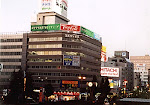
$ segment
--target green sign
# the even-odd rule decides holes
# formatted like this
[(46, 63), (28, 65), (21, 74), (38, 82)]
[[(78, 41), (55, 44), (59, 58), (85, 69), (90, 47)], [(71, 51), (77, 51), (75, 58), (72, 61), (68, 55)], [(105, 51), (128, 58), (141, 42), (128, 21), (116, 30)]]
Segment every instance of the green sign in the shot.
[(81, 26), (81, 33), (85, 34), (93, 38), (94, 38), (94, 32), (91, 31)]
[(31, 31), (47, 31), (56, 30), (60, 30), (60, 24), (51, 24), (49, 25), (31, 25)]

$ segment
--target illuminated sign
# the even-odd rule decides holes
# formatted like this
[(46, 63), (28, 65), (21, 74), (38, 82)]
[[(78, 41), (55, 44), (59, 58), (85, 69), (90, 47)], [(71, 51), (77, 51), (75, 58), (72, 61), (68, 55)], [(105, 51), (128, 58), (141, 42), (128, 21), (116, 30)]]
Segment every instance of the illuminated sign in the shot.
[(64, 55), (64, 64), (63, 62), (64, 66), (80, 66), (80, 56), (66, 55)]
[(72, 87), (70, 88), (75, 88), (79, 87), (79, 82), (77, 81), (72, 81), (62, 80), (60, 84), (61, 87), (67, 88)]
[(101, 71), (100, 72), (101, 76), (112, 77), (119, 77), (119, 68), (107, 67), (101, 67)]
[(78, 84), (78, 81), (68, 81), (62, 80), (62, 84)]
[(54, 94), (61, 95), (68, 95), (75, 96), (79, 96), (81, 94), (78, 92), (54, 92)]
[(61, 24), (61, 30), (72, 31), (80, 31), (80, 26), (73, 25)]

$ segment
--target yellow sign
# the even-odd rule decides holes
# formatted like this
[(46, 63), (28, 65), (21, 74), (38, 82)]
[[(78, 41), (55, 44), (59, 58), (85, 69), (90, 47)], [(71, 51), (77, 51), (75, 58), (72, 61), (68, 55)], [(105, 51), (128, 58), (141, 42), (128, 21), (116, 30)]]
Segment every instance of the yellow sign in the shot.
[(106, 47), (104, 46), (103, 45), (101, 51), (104, 52), (106, 52)]

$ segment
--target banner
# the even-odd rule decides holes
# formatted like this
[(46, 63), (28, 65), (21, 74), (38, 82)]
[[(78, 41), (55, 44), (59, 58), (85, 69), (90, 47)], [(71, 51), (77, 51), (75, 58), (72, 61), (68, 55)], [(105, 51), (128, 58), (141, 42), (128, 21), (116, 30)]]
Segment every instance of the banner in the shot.
[(94, 32), (91, 31), (81, 26), (81, 33), (88, 35), (90, 37), (94, 38)]
[(61, 30), (72, 31), (78, 31), (79, 33), (80, 29), (80, 26), (73, 25), (61, 24)]
[(60, 24), (50, 24), (48, 25), (31, 25), (31, 31), (47, 31), (56, 30), (60, 30)]
[(100, 72), (101, 76), (112, 77), (119, 77), (119, 68), (107, 67), (101, 67), (101, 71)]

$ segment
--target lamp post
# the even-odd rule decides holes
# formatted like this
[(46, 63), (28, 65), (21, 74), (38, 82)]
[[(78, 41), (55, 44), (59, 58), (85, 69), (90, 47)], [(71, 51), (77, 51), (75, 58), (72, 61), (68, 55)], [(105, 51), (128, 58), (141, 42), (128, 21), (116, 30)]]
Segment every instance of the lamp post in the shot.
[(81, 82), (80, 86), (81, 84), (80, 89), (80, 93), (82, 89), (82, 81), (86, 79), (86, 77), (85, 76), (81, 77), (83, 76), (79, 76), (78, 78)]
[[(84, 76), (80, 76), (77, 78), (81, 81), (80, 86), (80, 92), (81, 94), (83, 89), (82, 88), (82, 81), (86, 79), (86, 77)], [(81, 95), (81, 100), (82, 98), (82, 93)]]

